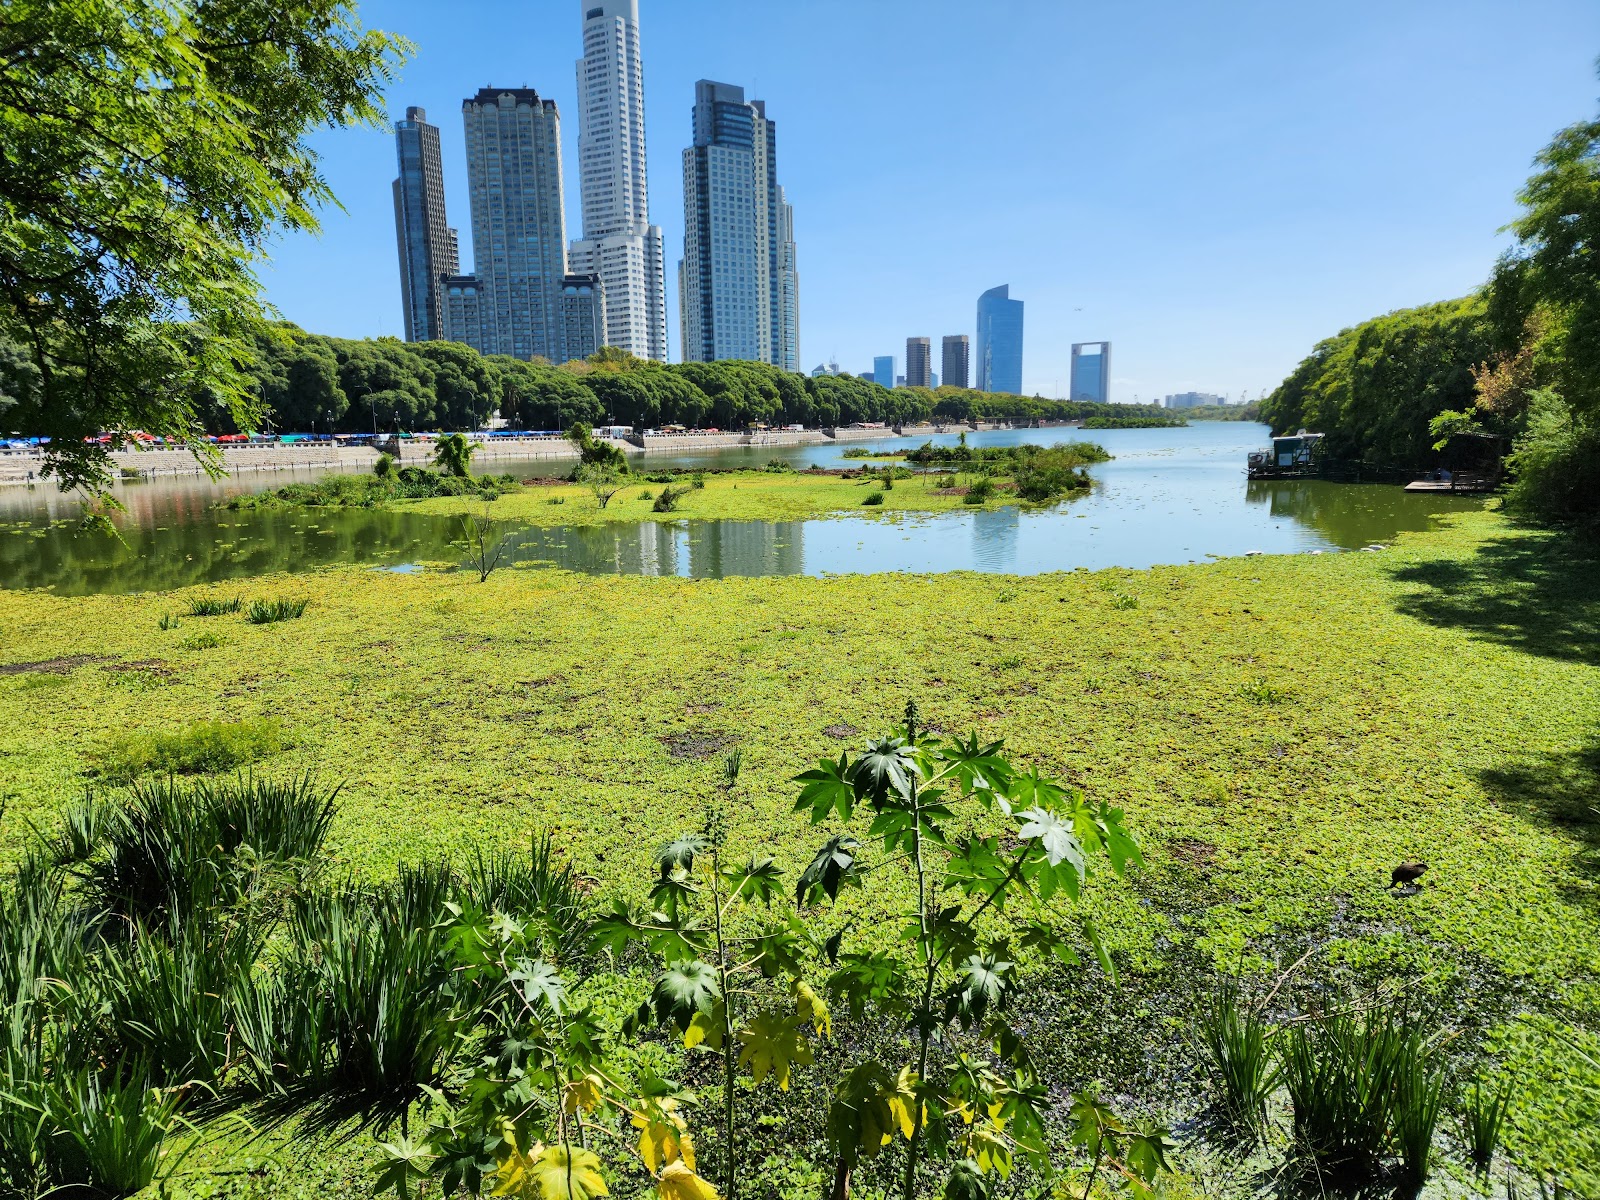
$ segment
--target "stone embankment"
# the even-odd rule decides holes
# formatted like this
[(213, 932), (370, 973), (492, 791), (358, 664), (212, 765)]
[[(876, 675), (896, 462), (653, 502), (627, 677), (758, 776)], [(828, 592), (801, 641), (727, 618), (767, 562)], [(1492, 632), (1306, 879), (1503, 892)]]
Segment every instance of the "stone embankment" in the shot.
[[(955, 432), (972, 427), (953, 423), (884, 428), (754, 432), (750, 433), (691, 433), (663, 436), (640, 436), (611, 442), (630, 454), (675, 452), (750, 446), (779, 448), (900, 437), (922, 437)], [(220, 449), (221, 470), (230, 475), (316, 469), (369, 471), (380, 453), (374, 447), (319, 444), (301, 442), (232, 446)], [(127, 478), (142, 478), (204, 475), (204, 469), (188, 451), (172, 449), (122, 450), (112, 454), (113, 469)], [(540, 459), (572, 461), (577, 455), (568, 441), (558, 436), (485, 440), (473, 458), (475, 464), (491, 464), (497, 461)], [(42, 455), (32, 451), (0, 451), (0, 485), (37, 482), (43, 463)], [(406, 464), (428, 462), (432, 452), (430, 442), (411, 442), (405, 448), (401, 461)], [(979, 430), (1008, 428), (1004, 424), (980, 423)]]

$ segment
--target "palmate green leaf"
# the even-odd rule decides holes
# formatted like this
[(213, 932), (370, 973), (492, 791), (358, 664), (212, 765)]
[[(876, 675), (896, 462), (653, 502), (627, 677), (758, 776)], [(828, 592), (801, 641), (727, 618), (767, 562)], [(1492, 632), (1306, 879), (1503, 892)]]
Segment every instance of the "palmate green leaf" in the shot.
[(1153, 1184), (1159, 1173), (1171, 1171), (1168, 1155), (1175, 1151), (1177, 1147), (1167, 1128), (1153, 1123), (1142, 1123), (1131, 1136), (1123, 1160), (1128, 1169), (1147, 1184)]
[(860, 1020), (869, 1004), (892, 1016), (903, 1016), (906, 1011), (906, 997), (911, 994), (911, 979), (903, 963), (897, 958), (881, 951), (867, 954), (846, 954), (842, 956), (840, 966), (827, 978), (826, 989), (831, 996), (845, 1001), (854, 1019)]
[(680, 871), (676, 871), (672, 874), (660, 877), (653, 887), (650, 896), (651, 902), (667, 914), (668, 918), (675, 921), (689, 900), (700, 892), (691, 877)]
[(989, 1200), (990, 1193), (987, 1180), (977, 1162), (971, 1159), (961, 1159), (953, 1163), (943, 1190), (944, 1200)]
[(380, 1143), (379, 1148), (383, 1155), (383, 1160), (374, 1171), (377, 1176), (374, 1186), (375, 1193), (379, 1195), (392, 1191), (403, 1200), (409, 1200), (417, 1186), (429, 1177), (434, 1156), (425, 1144), (412, 1141), (409, 1137), (402, 1136), (392, 1142)]
[(1027, 923), (1023, 930), (1020, 943), (1023, 948), (1070, 965), (1077, 965), (1081, 960), (1074, 946), (1060, 935), (1052, 925), (1044, 921), (1035, 920)]
[(494, 1133), (486, 1130), (458, 1130), (439, 1145), (439, 1157), (435, 1167), (443, 1194), (452, 1196), (462, 1189), (475, 1196), (481, 1193), (484, 1181), (499, 1168), (504, 1141)]
[(841, 753), (837, 762), (825, 759), (820, 761), (819, 767), (796, 776), (794, 781), (804, 784), (794, 806), (796, 812), (811, 810), (811, 824), (819, 824), (836, 811), (842, 820), (848, 821), (853, 813), (857, 793), (848, 779), (853, 768), (846, 754)]
[(590, 927), (590, 948), (593, 953), (608, 952), (618, 956), (625, 950), (629, 943), (642, 935), (643, 913), (635, 907), (630, 906), (619, 898), (612, 901), (611, 911), (593, 921)]
[(741, 1046), (738, 1063), (751, 1069), (753, 1082), (758, 1086), (770, 1074), (781, 1090), (788, 1090), (792, 1065), (809, 1065), (813, 1059), (806, 1033), (809, 1023), (800, 1017), (773, 1010), (762, 1011), (736, 1033)]
[(728, 868), (722, 872), (722, 878), (730, 889), (730, 898), (750, 902), (759, 901), (770, 907), (772, 900), (780, 893), (782, 872), (771, 858), (758, 858), (752, 855), (748, 863), (741, 868)]
[(541, 961), (522, 960), (508, 973), (507, 978), (516, 988), (528, 1007), (536, 1011), (543, 1008), (556, 1015), (560, 1014), (566, 998), (566, 987), (553, 966)]
[(971, 732), (965, 742), (957, 738), (939, 755), (945, 764), (944, 769), (958, 780), (966, 791), (987, 802), (1009, 795), (1015, 771), (1001, 755), (1004, 742), (980, 743), (975, 732)]
[(955, 983), (951, 987), (946, 999), (947, 1019), (958, 1018), (965, 1030), (984, 1020), (990, 1006), (1001, 1007), (1014, 980), (1015, 964), (991, 954), (973, 954), (957, 966)]
[(897, 738), (872, 741), (865, 752), (851, 766), (848, 778), (858, 797), (880, 804), (892, 797), (907, 801), (911, 800), (913, 779), (922, 773), (904, 738)]
[(1049, 865), (1054, 868), (1069, 863), (1080, 877), (1086, 866), (1083, 846), (1073, 828), (1052, 812), (1038, 807), (1030, 807), (1018, 815), (1023, 822), (1017, 834), (1021, 839), (1037, 841), (1044, 852)]
[(668, 879), (676, 872), (689, 872), (693, 870), (695, 857), (706, 849), (705, 839), (698, 834), (681, 835), (663, 846), (657, 855), (657, 864), (662, 880)]
[(959, 891), (965, 896), (992, 894), (1011, 871), (1011, 863), (1001, 856), (998, 837), (966, 839), (958, 843), (947, 859), (945, 880), (946, 886)]
[(796, 904), (806, 905), (819, 889), (831, 900), (836, 899), (839, 891), (847, 883), (856, 883), (856, 852), (861, 844), (851, 835), (837, 835), (819, 849), (799, 877), (796, 887)]
[(802, 968), (805, 953), (809, 943), (804, 935), (803, 926), (797, 921), (784, 922), (774, 921), (750, 940), (753, 961), (764, 977), (774, 978), (781, 974), (798, 975)]
[(1010, 799), (1015, 808), (1030, 807), (1040, 808), (1050, 811), (1057, 811), (1068, 790), (1062, 785), (1041, 775), (1035, 766), (1026, 771), (1018, 773), (1011, 780), (1008, 792)]
[(722, 996), (717, 972), (707, 963), (697, 960), (673, 962), (654, 984), (651, 1001), (658, 1021), (675, 1026), (680, 1033), (686, 1031), (697, 1013), (710, 1012)]
[(1136, 840), (1126, 831), (1124, 811), (1102, 803), (1098, 813), (1098, 824), (1104, 836), (1106, 849), (1115, 873), (1122, 874), (1127, 864), (1142, 865), (1143, 859), (1141, 850)]

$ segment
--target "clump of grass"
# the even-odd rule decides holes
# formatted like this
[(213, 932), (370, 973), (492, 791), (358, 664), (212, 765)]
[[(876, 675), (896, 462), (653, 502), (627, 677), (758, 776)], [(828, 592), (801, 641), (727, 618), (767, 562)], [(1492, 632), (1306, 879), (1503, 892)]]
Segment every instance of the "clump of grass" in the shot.
[(993, 497), (996, 488), (991, 478), (985, 476), (978, 479), (968, 487), (967, 491), (963, 498), (963, 504), (977, 506), (983, 504)]
[(638, 497), (638, 500), (642, 501), (655, 500), (655, 494), (648, 489), (644, 489)]
[(281, 751), (287, 745), (279, 722), (269, 718), (253, 718), (240, 721), (200, 721), (172, 733), (144, 731), (128, 734), (114, 742), (100, 757), (101, 775), (114, 782), (129, 782), (142, 775), (153, 772), (179, 775), (214, 774), (235, 770)]
[(1258, 679), (1239, 686), (1239, 694), (1248, 700), (1259, 705), (1268, 705), (1280, 703), (1288, 699), (1288, 693), (1265, 679)]
[(1259, 1009), (1247, 1003), (1238, 980), (1229, 980), (1201, 1004), (1195, 1020), (1198, 1038), (1213, 1079), (1223, 1116), (1237, 1131), (1258, 1142), (1266, 1132), (1266, 1103), (1281, 1081), (1281, 1072), (1272, 1054), (1273, 1027)]
[(944, 474), (937, 478), (935, 486), (942, 490), (954, 489), (957, 485), (957, 477), (953, 474)]
[(551, 506), (562, 505), (566, 503), (566, 498), (561, 496), (552, 496), (547, 499), (546, 503)]
[(1112, 609), (1127, 611), (1137, 609), (1140, 604), (1139, 598), (1135, 595), (1119, 592), (1112, 595), (1109, 602)]
[(158, 629), (164, 632), (175, 630), (180, 627), (181, 623), (180, 619), (176, 614), (170, 613), (164, 613), (158, 621)]
[(51, 1192), (87, 1191), (107, 1196), (130, 1196), (150, 1186), (160, 1165), (164, 1143), (180, 1122), (179, 1110), (182, 1094), (178, 1089), (162, 1090), (151, 1087), (141, 1068), (137, 1066), (107, 1075), (86, 1067), (72, 1070), (53, 1080), (44, 1093), (44, 1155)]
[(183, 640), (180, 644), (181, 648), (195, 651), (219, 648), (228, 644), (225, 638), (213, 632), (208, 631), (193, 635)]
[(1318, 1176), (1341, 1185), (1360, 1185), (1383, 1178), (1388, 1156), (1398, 1156), (1406, 1178), (1418, 1187), (1427, 1177), (1432, 1141), (1443, 1096), (1444, 1076), (1416, 1009), (1400, 1001), (1368, 1010), (1319, 1016), (1290, 1026), (1283, 1037), (1283, 1077), (1293, 1104), (1294, 1141), (1299, 1154), (1314, 1166)]
[(1013, 589), (1007, 588), (999, 591), (996, 596), (996, 602), (1000, 604), (1006, 604), (1015, 602), (1019, 594)]
[(704, 471), (696, 471), (691, 476), (690, 487), (695, 490), (700, 490), (705, 488), (706, 484), (706, 479)]
[(80, 800), (69, 804), (62, 813), (60, 828), (46, 842), (53, 864), (62, 867), (84, 863), (93, 857), (117, 812), (112, 806), (91, 794), (87, 794)]
[(298, 957), (275, 969), (247, 969), (233, 978), (227, 998), (228, 1014), (239, 1044), (245, 1085), (258, 1094), (319, 1093), (330, 1083), (330, 1049), (332, 1037), (327, 1000), (318, 985), (316, 966)]
[(863, 499), (862, 504), (866, 506), (881, 506), (884, 502), (884, 493), (880, 491), (877, 491), (867, 494)]
[(240, 612), (243, 606), (243, 598), (235, 596), (231, 598), (198, 598), (190, 602), (188, 614), (193, 617), (208, 617), (234, 614)]
[(1472, 1090), (1460, 1100), (1459, 1113), (1463, 1139), (1473, 1164), (1480, 1176), (1487, 1176), (1500, 1141), (1512, 1095), (1512, 1089), (1509, 1084), (1495, 1091), (1486, 1090), (1481, 1078), (1473, 1081)]
[(265, 864), (315, 863), (333, 818), (339, 789), (324, 790), (310, 774), (283, 783), (243, 776), (218, 782), (167, 780), (137, 787), (106, 831), (103, 850), (84, 869), (86, 891), (98, 909), (147, 920), (162, 912), (180, 912), (249, 889), (260, 879)]
[(570, 862), (556, 862), (549, 834), (534, 840), (525, 855), (504, 851), (487, 855), (480, 849), (466, 866), (463, 897), (482, 911), (504, 913), (534, 925), (541, 931), (545, 952), (550, 961), (566, 964), (578, 959), (585, 951), (589, 926), (583, 911), (583, 894)]
[(309, 598), (278, 598), (271, 600), (256, 600), (250, 604), (247, 616), (251, 624), (267, 624), (296, 619), (303, 616), (309, 604)]

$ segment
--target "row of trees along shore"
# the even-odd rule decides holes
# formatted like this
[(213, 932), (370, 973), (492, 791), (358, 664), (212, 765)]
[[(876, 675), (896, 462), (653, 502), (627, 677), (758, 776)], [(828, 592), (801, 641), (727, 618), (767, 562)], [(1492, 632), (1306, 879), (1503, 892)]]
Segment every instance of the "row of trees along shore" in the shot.
[[(259, 339), (256, 368), (266, 425), (279, 430), (463, 429), (480, 426), (497, 413), (517, 429), (562, 430), (575, 423), (744, 430), (753, 424), (827, 426), (874, 422), (1078, 420), (1094, 416), (1144, 423), (1165, 415), (1154, 407), (1075, 403), (954, 388), (889, 388), (849, 375), (809, 377), (757, 362), (733, 361), (663, 365), (608, 348), (587, 359), (561, 364), (482, 355), (461, 343), (339, 339), (282, 326)], [(228, 432), (235, 424), (226, 409), (210, 413), (211, 432)]]
[(1488, 282), (1469, 297), (1393, 312), (1349, 328), (1322, 342), (1262, 404), (1261, 417), (1280, 433), (1304, 428), (1325, 433), (1329, 450), (1339, 458), (1406, 467), (1429, 465), (1454, 434), (1494, 434), (1509, 444), (1510, 504), (1524, 514), (1600, 528), (1600, 118), (1563, 129), (1535, 160), (1536, 171), (1517, 197), (1522, 213), (1509, 225), (1517, 240), (1496, 264)]

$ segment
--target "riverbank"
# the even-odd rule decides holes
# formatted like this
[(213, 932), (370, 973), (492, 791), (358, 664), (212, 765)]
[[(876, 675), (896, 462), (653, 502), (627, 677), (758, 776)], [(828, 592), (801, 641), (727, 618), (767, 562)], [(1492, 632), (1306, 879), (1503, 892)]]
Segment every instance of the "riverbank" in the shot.
[[(920, 437), (967, 429), (983, 431), (1011, 428), (1003, 423), (980, 423), (976, 425), (923, 425), (892, 428), (708, 433), (605, 439), (628, 454), (647, 460), (649, 456), (745, 447), (787, 448), (810, 445), (827, 445), (900, 437)], [(373, 447), (299, 442), (221, 447), (219, 461), (223, 475), (265, 474), (312, 470), (370, 471), (380, 453)], [(113, 471), (127, 478), (202, 477), (207, 471), (189, 451), (165, 449), (121, 450), (112, 454)], [(561, 436), (482, 439), (473, 461), (479, 464), (523, 460), (576, 461), (577, 451)], [(38, 483), (44, 462), (43, 454), (26, 451), (0, 451), (0, 485)], [(406, 444), (400, 459), (410, 466), (431, 461), (432, 442), (414, 441)], [(1077, 422), (1058, 422), (1041, 428), (1073, 428)]]
[[(1600, 711), (1600, 570), (1568, 543), (1478, 513), (1375, 554), (1236, 558), (1212, 565), (1012, 578), (970, 575), (692, 580), (585, 577), (546, 571), (397, 575), (346, 568), (162, 595), (71, 599), (0, 591), (3, 800), (0, 855), (14, 862), (37, 824), (80, 794), (116, 738), (206, 720), (278, 720), (287, 747), (256, 765), (274, 776), (310, 767), (346, 783), (330, 867), (381, 876), (397, 862), (477, 846), (523, 846), (530, 831), (551, 832), (601, 897), (637, 887), (658, 840), (697, 822), (726, 750), (746, 754), (730, 844), (775, 855), (792, 880), (816, 835), (789, 811), (796, 771), (884, 730), (910, 695), (943, 731), (1005, 738), (1015, 755), (1126, 809), (1151, 863), (1125, 885), (1098, 884), (1088, 899), (1124, 973), (1118, 989), (1080, 971), (1063, 971), (1040, 1030), (1070, 1088), (1097, 1074), (1116, 1092), (1182, 1108), (1191, 1092), (1192, 1050), (1172, 1038), (1210, 964), (1268, 970), (1313, 952), (1299, 976), (1402, 983), (1472, 1041), (1483, 1037), (1492, 1077), (1516, 1079), (1509, 1140), (1524, 1165), (1556, 1167), (1577, 1195), (1600, 1188), (1600, 1077), (1571, 1046), (1600, 1058), (1600, 958), (1594, 712)], [(285, 1143), (281, 1131), (244, 1153), (223, 1138), (185, 1168), (266, 1166), (258, 1195), (362, 1195), (375, 1158), (368, 1139)], [(302, 620), (256, 627), (235, 616), (157, 624), (197, 595), (309, 596)], [(1406, 898), (1386, 890), (1390, 865), (1417, 856), (1431, 863), (1422, 891)], [(848, 902), (869, 923), (896, 897), (886, 888)], [(784, 1133), (775, 1132), (751, 1153), (784, 1155)]]

